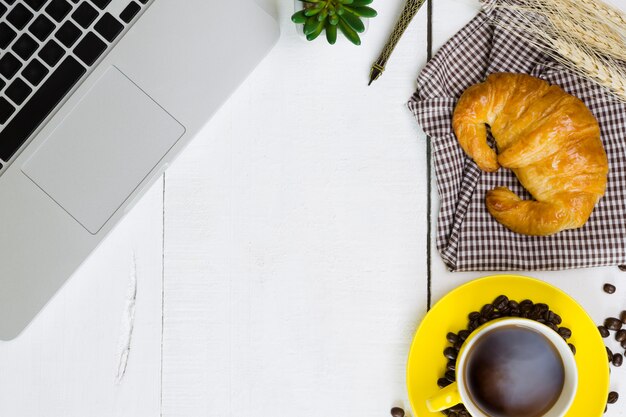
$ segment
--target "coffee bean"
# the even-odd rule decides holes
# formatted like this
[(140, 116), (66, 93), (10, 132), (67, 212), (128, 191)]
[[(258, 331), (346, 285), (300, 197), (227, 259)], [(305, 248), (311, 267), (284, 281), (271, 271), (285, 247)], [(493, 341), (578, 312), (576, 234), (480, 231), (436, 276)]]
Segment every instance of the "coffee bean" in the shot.
[(458, 340), (458, 336), (454, 333), (452, 332), (448, 332), (446, 336), (446, 340), (447, 339), (449, 343), (453, 344)]
[(559, 325), (562, 323), (562, 317), (555, 313), (554, 315), (554, 319), (552, 321), (554, 324)]
[(620, 343), (626, 340), (626, 329), (621, 329), (615, 333), (615, 340)]
[(514, 300), (510, 300), (508, 304), (510, 309), (512, 310), (515, 309), (519, 309), (520, 306), (519, 303)]
[(451, 360), (447, 363), (446, 369), (450, 371), (455, 371), (456, 367), (456, 362)]
[(443, 351), (444, 356), (450, 360), (456, 360), (458, 353), (458, 351), (452, 347), (448, 347)]
[(552, 322), (554, 318), (554, 312), (553, 312), (550, 310), (549, 310), (544, 313), (543, 318), (548, 322)]
[(480, 312), (483, 317), (487, 318), (492, 314), (494, 310), (494, 306), (491, 304), (485, 304), (482, 308)]
[(558, 326), (551, 322), (549, 322), (545, 324), (554, 331), (558, 333)]
[(457, 350), (460, 350), (461, 346), (462, 348), (463, 342), (464, 341), (458, 340), (454, 343), (453, 347)]
[(623, 361), (623, 356), (619, 353), (615, 353), (613, 356), (612, 362), (613, 366), (618, 367), (619, 367), (622, 365)]
[(462, 330), (458, 332), (458, 336), (460, 340), (465, 341), (470, 334), (470, 332), (466, 330)]
[(626, 325), (626, 311), (622, 311), (620, 314), (620, 319), (624, 325), (625, 323)]
[(568, 343), (568, 345), (570, 348), (573, 354), (576, 355), (576, 349), (574, 345), (570, 343)]
[(619, 398), (619, 394), (617, 392), (613, 391), (611, 391), (608, 395), (608, 401), (607, 399), (608, 404), (613, 404), (617, 402)]
[(478, 320), (478, 324), (481, 325), (482, 325), (488, 322), (489, 320), (485, 317), (480, 317)]
[(491, 320), (493, 320), (503, 317), (503, 315), (499, 312), (493, 312), (490, 317)]
[(458, 404), (454, 406), (448, 409), (452, 412), (462, 412), (465, 408), (463, 404)]
[(455, 373), (454, 371), (446, 371), (445, 374), (445, 378), (450, 381), (453, 382), (456, 380)]
[(509, 300), (507, 296), (505, 295), (499, 295), (493, 302), (494, 307), (500, 310), (504, 309), (508, 304)]
[(604, 325), (608, 330), (614, 330), (612, 331), (620, 330), (622, 326), (622, 322), (618, 319), (613, 317), (610, 317), (605, 320)]
[(479, 325), (477, 320), (473, 320), (475, 321), (471, 321), (468, 327), (468, 328), (470, 331), (474, 331)]
[(598, 329), (602, 338), (607, 338), (610, 334), (610, 333), (607, 329), (607, 328), (602, 325), (598, 326)]
[(626, 265), (619, 265), (618, 267), (620, 271), (625, 272), (626, 272)]
[(605, 347), (606, 349), (608, 360), (610, 362), (612, 362), (613, 358), (613, 354), (611, 350), (607, 347)]
[(563, 339), (568, 339), (571, 337), (572, 333), (570, 329), (566, 327), (560, 327), (558, 330), (559, 335), (561, 335)]
[(537, 322), (542, 324), (546, 324), (546, 322), (543, 318), (539, 318), (535, 320), (537, 321)]
[(442, 410), (441, 409), (441, 413), (445, 415), (449, 415), (450, 413), (450, 411), (448, 410), (444, 410), (446, 409)]
[(608, 283), (605, 283), (603, 287), (604, 292), (611, 294), (615, 293), (616, 289), (617, 288), (613, 285)]
[(438, 384), (439, 388), (444, 388), (452, 383), (445, 378), (439, 378), (437, 381), (437, 386)]
[(531, 300), (525, 299), (519, 303), (520, 307), (520, 310), (523, 312), (527, 312), (532, 310), (534, 304)]
[(472, 311), (468, 316), (469, 321), (474, 321), (480, 318), (480, 313), (476, 311)]
[(405, 416), (405, 412), (402, 408), (398, 407), (393, 407), (391, 410), (391, 416), (394, 417), (403, 417)]
[(517, 309), (512, 308), (509, 313), (510, 316), (513, 317), (518, 317), (522, 314), (521, 313), (519, 309), (520, 308), (515, 308)]

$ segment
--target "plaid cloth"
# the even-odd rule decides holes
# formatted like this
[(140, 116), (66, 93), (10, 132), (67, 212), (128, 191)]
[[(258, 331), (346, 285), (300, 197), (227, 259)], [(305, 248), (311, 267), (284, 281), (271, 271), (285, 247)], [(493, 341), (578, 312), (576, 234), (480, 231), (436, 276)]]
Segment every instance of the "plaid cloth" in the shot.
[[(433, 158), (440, 201), (437, 230), (437, 248), (450, 271), (515, 270), (549, 270), (626, 264), (626, 106), (613, 98), (599, 86), (578, 76), (559, 65), (533, 46), (498, 26), (489, 24), (492, 19), (504, 21), (513, 18), (500, 9), (494, 8), (494, 0), (483, 2), (483, 9), (478, 16), (446, 43), (420, 74), (417, 81), (418, 89), (409, 102), (408, 106), (432, 142)], [(495, 72), (528, 73), (560, 86), (566, 91), (582, 99), (599, 121), (604, 145), (609, 158), (610, 170), (606, 194), (600, 201), (586, 225), (580, 229), (565, 231), (549, 237), (526, 236), (509, 231), (490, 216), (485, 205), (485, 192), (499, 186), (506, 186), (525, 200), (531, 198), (511, 171), (502, 169), (495, 173), (482, 172), (462, 151), (453, 132), (451, 121), (456, 102), (462, 93), (471, 85), (484, 81), (487, 75)]]

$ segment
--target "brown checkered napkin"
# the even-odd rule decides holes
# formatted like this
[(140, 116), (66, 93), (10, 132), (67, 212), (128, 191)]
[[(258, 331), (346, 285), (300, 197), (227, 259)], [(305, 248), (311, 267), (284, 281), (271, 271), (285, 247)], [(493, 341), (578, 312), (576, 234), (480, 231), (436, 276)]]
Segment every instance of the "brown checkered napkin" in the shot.
[[(626, 264), (626, 105), (614, 100), (601, 87), (570, 72), (557, 64), (534, 47), (503, 29), (489, 25), (492, 18), (503, 20), (508, 18), (501, 9), (493, 8), (493, 0), (487, 0), (479, 15), (449, 41), (427, 65), (418, 78), (418, 89), (409, 102), (409, 107), (432, 142), (434, 164), (440, 201), (437, 231), (437, 247), (450, 271), (488, 270), (548, 270)], [(487, 191), (498, 186), (507, 186), (523, 198), (531, 198), (511, 172), (502, 168), (496, 173), (483, 173), (462, 151), (453, 132), (451, 122), (456, 101), (466, 88), (483, 80), (492, 72), (517, 72), (528, 73), (560, 86), (566, 91), (582, 99), (598, 119), (602, 130), (602, 139), (609, 158), (610, 170), (607, 190), (587, 224), (581, 229), (565, 231), (550, 237), (532, 237), (513, 233), (496, 222), (487, 211), (484, 199)]]

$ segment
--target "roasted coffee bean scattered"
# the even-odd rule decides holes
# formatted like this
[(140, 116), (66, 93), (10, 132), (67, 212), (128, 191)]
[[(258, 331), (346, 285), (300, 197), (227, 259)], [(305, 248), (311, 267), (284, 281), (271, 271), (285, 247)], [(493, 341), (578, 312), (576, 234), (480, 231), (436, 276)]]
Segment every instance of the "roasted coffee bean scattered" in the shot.
[(607, 338), (610, 334), (610, 333), (607, 328), (602, 325), (601, 324), (598, 328), (599, 332), (602, 337), (603, 338)]
[(619, 271), (626, 272), (626, 265), (620, 265), (617, 267), (621, 270)]
[(494, 307), (498, 309), (498, 310), (502, 310), (508, 307), (509, 300), (507, 296), (505, 295), (499, 295), (493, 302)]
[(478, 320), (480, 317), (481, 316), (479, 312), (475, 311), (473, 312), (471, 312), (468, 316), (469, 320), (472, 321)]
[(456, 362), (452, 360), (450, 360), (447, 365), (446, 368), (448, 371), (455, 371), (456, 367)]
[(480, 313), (481, 313), (482, 316), (486, 318), (490, 317), (492, 313), (493, 313), (495, 308), (494, 308), (493, 304), (485, 304), (481, 309)]
[(391, 416), (394, 417), (403, 417), (405, 416), (405, 412), (402, 408), (398, 407), (393, 407), (391, 410)]
[(620, 322), (621, 320), (623, 324), (626, 324), (626, 311), (622, 311), (620, 314)]
[(464, 341), (469, 337), (470, 333), (468, 330), (462, 330), (458, 332), (458, 335), (461, 340)]
[(621, 343), (622, 342), (625, 340), (626, 340), (626, 329), (622, 329), (618, 331), (617, 331), (615, 335), (615, 340)]
[(568, 343), (568, 347), (569, 346), (571, 350), (574, 355), (576, 354), (576, 349), (574, 345), (570, 343)]
[(439, 378), (437, 381), (437, 386), (438, 384), (439, 388), (444, 388), (452, 383), (445, 378)]
[(616, 289), (616, 288), (614, 285), (607, 283), (605, 285), (604, 283), (603, 289), (606, 293), (611, 294), (615, 293)]
[(447, 347), (443, 352), (445, 357), (451, 360), (455, 360), (456, 359), (458, 354), (458, 350), (452, 347)]
[(606, 350), (609, 363), (610, 362), (612, 362), (613, 358), (613, 353), (610, 348), (606, 347), (605, 346)]
[(449, 342), (453, 344), (459, 339), (458, 337), (455, 333), (449, 332), (446, 337), (448, 341)]
[[(445, 377), (448, 381), (453, 382), (455, 382), (456, 378), (455, 377), (455, 372), (453, 371), (446, 371), (445, 373)], [(616, 355), (618, 355), (617, 353)]]
[(613, 391), (611, 391), (608, 395), (608, 401), (607, 399), (608, 404), (612, 404), (616, 403), (619, 398), (619, 394), (617, 392)]
[(613, 317), (610, 317), (605, 320), (604, 325), (608, 330), (615, 331), (619, 330), (622, 328), (622, 324), (621, 320), (618, 319)]
[(626, 349), (626, 340), (625, 340), (620, 343), (620, 344), (623, 349)]
[(618, 367), (619, 367), (622, 365), (623, 361), (623, 357), (620, 353), (617, 353), (613, 354), (612, 362), (613, 366)]
[(571, 337), (572, 333), (570, 329), (566, 327), (562, 327), (558, 328), (558, 330), (559, 336), (560, 334), (562, 338), (567, 340), (568, 339)]

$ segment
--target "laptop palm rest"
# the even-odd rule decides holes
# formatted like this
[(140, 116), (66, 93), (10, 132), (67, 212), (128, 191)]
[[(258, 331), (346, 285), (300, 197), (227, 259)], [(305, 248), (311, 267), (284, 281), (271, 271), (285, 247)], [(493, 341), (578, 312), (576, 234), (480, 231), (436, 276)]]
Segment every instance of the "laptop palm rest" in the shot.
[(115, 67), (110, 67), (43, 143), (23, 166), (22, 171), (70, 215), (92, 234), (96, 234), (162, 159), (167, 152), (185, 132), (185, 128), (154, 101), (127, 77)]

